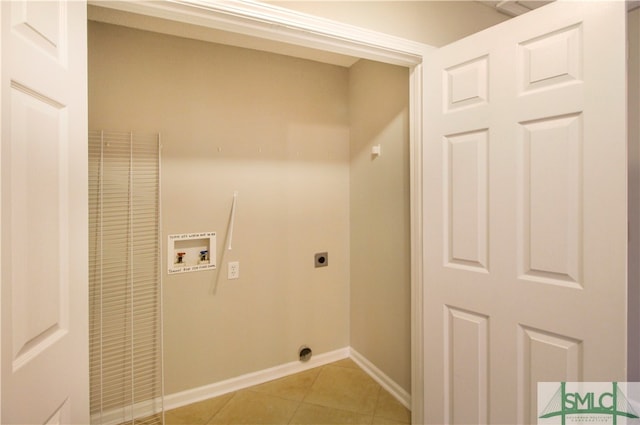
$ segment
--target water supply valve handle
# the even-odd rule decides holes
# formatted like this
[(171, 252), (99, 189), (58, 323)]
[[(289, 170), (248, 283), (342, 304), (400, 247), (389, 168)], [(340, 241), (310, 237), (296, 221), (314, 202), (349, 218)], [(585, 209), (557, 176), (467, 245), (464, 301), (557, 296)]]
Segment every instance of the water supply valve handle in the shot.
[(177, 255), (177, 263), (183, 263), (183, 257), (187, 254), (184, 252), (178, 252)]

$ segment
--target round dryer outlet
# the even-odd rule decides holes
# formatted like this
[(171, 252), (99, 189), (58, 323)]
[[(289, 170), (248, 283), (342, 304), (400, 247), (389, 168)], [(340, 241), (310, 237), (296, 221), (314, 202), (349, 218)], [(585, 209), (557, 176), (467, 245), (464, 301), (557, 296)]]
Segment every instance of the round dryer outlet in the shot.
[(306, 346), (301, 346), (299, 349), (299, 357), (300, 361), (307, 361), (311, 358), (312, 354), (312, 349)]

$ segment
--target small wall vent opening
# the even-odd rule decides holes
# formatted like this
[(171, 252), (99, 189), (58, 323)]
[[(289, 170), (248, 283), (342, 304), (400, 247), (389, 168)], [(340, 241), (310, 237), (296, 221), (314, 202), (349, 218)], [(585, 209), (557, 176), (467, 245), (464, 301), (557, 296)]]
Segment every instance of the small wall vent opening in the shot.
[(312, 349), (306, 346), (303, 346), (299, 348), (299, 359), (304, 362), (309, 360), (312, 355)]

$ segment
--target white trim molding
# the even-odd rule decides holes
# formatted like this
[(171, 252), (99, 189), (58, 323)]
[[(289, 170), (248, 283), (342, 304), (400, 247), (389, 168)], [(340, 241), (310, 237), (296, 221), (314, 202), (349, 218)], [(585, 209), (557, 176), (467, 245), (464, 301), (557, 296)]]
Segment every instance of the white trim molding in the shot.
[(334, 351), (315, 355), (306, 362), (296, 361), (257, 371), (199, 387), (163, 396), (164, 400), (158, 398), (137, 403), (132, 406), (127, 405), (121, 408), (116, 408), (92, 415), (91, 423), (99, 423), (103, 425), (119, 425), (126, 419), (140, 419), (160, 412), (174, 409), (233, 392), (315, 368), (344, 359), (349, 358), (351, 351), (348, 346)]
[(397, 399), (402, 404), (411, 411), (411, 395), (404, 389), (383, 372), (364, 356), (352, 348), (350, 350), (350, 358), (361, 368), (384, 389)]
[(219, 30), (341, 54), (403, 66), (412, 67), (422, 62), (423, 44), (409, 40), (309, 15), (253, 0), (218, 1), (202, 0), (174, 0), (147, 2), (90, 0), (88, 4), (111, 9), (201, 26), (207, 28)]
[(267, 382), (344, 359), (349, 358), (350, 349), (347, 347), (333, 351), (315, 355), (306, 362), (296, 361), (236, 377), (226, 380), (173, 394), (165, 395), (164, 404), (165, 410), (170, 410), (190, 404)]
[[(133, 1), (107, 1), (89, 0), (89, 5), (203, 27), (274, 42), (407, 67), (410, 69), (410, 150), (411, 278), (411, 374), (412, 378), (411, 399), (412, 423), (423, 424), (424, 404), (423, 346), (424, 342), (423, 327), (423, 234), (422, 227), (424, 207), (422, 193), (424, 172), (422, 155), (423, 127), (422, 107), (424, 96), (423, 82), (424, 74), (422, 63), (435, 48), (421, 43), (289, 10), (281, 7), (250, 0), (217, 1), (213, 0), (174, 0), (147, 2)], [(169, 397), (168, 407), (179, 404), (177, 396)]]
[[(424, 235), (423, 226), (424, 215), (423, 194), (423, 113), (423, 101), (424, 97), (423, 88), (424, 68), (421, 63), (411, 68), (410, 79), (410, 213), (411, 275), (411, 400), (412, 424), (423, 424), (425, 406), (423, 402), (424, 388), (424, 324), (423, 305), (424, 301), (423, 242)], [(425, 56), (429, 53), (425, 48)]]
[[(338, 350), (316, 355), (306, 362), (296, 361), (269, 368), (200, 387), (172, 394), (166, 395), (164, 401), (164, 410), (169, 410), (233, 392), (278, 379), (282, 378), (314, 368), (326, 365), (343, 359), (350, 358), (366, 373), (407, 408), (411, 410), (411, 395), (383, 372), (364, 356), (352, 348), (346, 347)], [(138, 413), (138, 417), (145, 416)]]

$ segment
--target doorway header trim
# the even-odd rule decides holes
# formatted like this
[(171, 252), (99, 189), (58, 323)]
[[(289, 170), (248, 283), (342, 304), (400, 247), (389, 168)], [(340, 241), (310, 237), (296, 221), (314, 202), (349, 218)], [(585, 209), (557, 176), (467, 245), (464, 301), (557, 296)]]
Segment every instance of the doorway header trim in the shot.
[(208, 0), (172, 0), (147, 2), (129, 1), (111, 1), (89, 0), (90, 5), (201, 26), (289, 44), (403, 66), (412, 67), (422, 63), (425, 53), (432, 48), (421, 43), (326, 19), (251, 0), (212, 1)]

